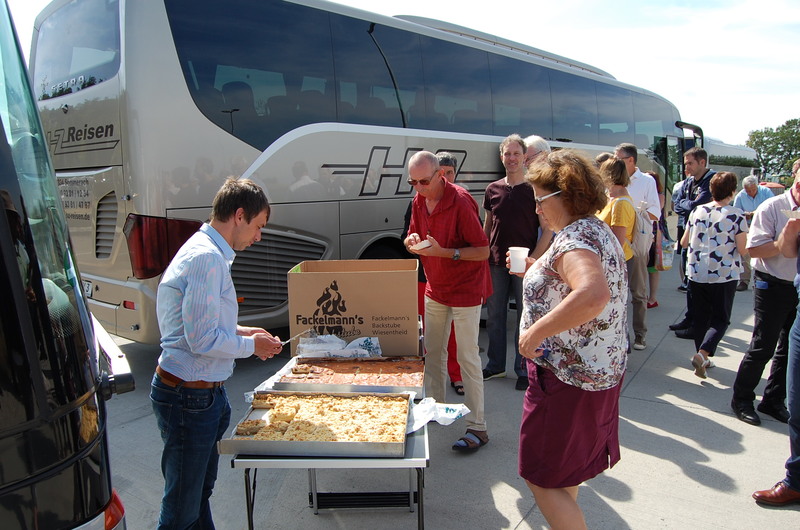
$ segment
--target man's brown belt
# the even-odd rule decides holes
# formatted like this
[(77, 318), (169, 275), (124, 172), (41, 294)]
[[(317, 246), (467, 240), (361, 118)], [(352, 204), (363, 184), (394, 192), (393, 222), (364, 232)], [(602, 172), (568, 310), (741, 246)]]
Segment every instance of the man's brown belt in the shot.
[(185, 388), (198, 389), (205, 389), (216, 388), (222, 386), (224, 382), (191, 381), (185, 381), (164, 370), (160, 366), (156, 366), (156, 373), (164, 384), (174, 387), (180, 386)]

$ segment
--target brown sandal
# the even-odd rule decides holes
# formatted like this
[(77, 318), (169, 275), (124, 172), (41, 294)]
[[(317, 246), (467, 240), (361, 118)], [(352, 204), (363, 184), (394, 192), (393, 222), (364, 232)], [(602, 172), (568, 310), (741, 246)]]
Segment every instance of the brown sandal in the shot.
[(463, 452), (474, 452), (490, 442), (486, 431), (476, 431), (468, 428), (464, 436), (463, 436), (453, 444), (452, 449)]

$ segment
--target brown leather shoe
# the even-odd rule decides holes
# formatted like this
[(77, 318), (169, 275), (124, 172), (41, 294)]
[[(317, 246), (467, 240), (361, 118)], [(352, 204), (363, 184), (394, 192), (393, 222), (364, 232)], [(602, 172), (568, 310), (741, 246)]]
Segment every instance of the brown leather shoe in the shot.
[(752, 494), (757, 503), (765, 504), (773, 506), (783, 506), (796, 503), (800, 503), (800, 492), (789, 488), (784, 481), (779, 481), (772, 489), (757, 491)]

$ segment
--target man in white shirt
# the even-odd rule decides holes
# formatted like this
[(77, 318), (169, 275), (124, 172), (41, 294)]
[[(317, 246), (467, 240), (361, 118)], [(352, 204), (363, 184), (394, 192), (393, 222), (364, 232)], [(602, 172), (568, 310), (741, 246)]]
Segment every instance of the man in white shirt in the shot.
[[(653, 221), (659, 220), (661, 215), (661, 209), (655, 180), (649, 175), (642, 173), (636, 165), (638, 154), (637, 148), (634, 144), (624, 143), (615, 147), (615, 156), (624, 162), (630, 178), (630, 183), (627, 189), (636, 207), (644, 207)], [(647, 256), (640, 256), (634, 255), (629, 280), (633, 309), (633, 326), (635, 338), (633, 348), (637, 350), (644, 350), (646, 346), (646, 316), (648, 292)]]

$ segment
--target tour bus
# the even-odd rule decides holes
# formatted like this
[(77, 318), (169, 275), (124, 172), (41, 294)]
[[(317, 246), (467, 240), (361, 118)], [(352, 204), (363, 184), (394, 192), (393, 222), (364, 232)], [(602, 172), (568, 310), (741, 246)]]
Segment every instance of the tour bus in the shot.
[(109, 335), (91, 317), (79, 282), (65, 217), (28, 76), (13, 29), (6, 1), (0, 1), (0, 192), (5, 214), (0, 217), (0, 292), (4, 293), (0, 310), (0, 526), (3, 530), (62, 529), (125, 529), (124, 508), (111, 484), (105, 401), (114, 394), (132, 390), (134, 385), (127, 362)]
[(480, 199), (487, 184), (503, 176), (498, 144), (507, 134), (541, 135), (555, 148), (579, 148), (591, 156), (627, 141), (640, 147), (639, 167), (657, 171), (668, 187), (681, 177), (684, 126), (676, 107), (655, 93), (622, 83), (600, 69), (518, 43), (435, 20), (416, 17), (385, 17), (321, 0), (254, 1), (246, 0), (55, 0), (36, 19), (31, 52), (31, 73), (91, 312), (115, 334), (140, 342), (158, 342), (154, 300), (159, 277), (178, 246), (207, 218), (214, 193), (228, 174), (253, 178), (265, 187), (274, 209), (260, 241), (239, 254), (232, 268), (242, 323), (276, 327), (287, 322), (287, 270), (303, 260), (406, 257), (401, 240), (404, 213), (414, 192), (404, 170), (411, 155), (420, 150), (452, 152), (458, 158), (457, 181)]

